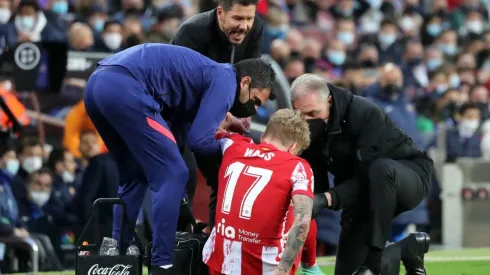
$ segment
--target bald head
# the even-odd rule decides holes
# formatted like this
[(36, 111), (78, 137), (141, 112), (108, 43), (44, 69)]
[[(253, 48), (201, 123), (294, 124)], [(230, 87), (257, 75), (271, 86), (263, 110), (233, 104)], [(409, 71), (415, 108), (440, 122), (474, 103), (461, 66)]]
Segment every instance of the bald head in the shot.
[(286, 37), (286, 41), (290, 47), (292, 51), (299, 52), (301, 52), (303, 49), (303, 35), (299, 31), (295, 29), (290, 29), (292, 30), (289, 30)]
[(381, 68), (380, 79), (380, 86), (383, 87), (388, 85), (391, 84), (401, 87), (403, 86), (403, 76), (401, 71), (399, 67), (396, 65), (392, 63), (388, 63)]
[(91, 29), (88, 24), (77, 22), (71, 25), (68, 31), (68, 37), (69, 43), (73, 49), (78, 50), (82, 50), (80, 51), (86, 50), (94, 44), (94, 39), (93, 34)]

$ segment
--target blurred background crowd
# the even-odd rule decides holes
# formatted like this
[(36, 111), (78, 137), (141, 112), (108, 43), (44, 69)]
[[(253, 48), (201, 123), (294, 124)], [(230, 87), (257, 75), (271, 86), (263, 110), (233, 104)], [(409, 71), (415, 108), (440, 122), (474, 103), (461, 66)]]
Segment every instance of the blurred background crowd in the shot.
[[(285, 77), (290, 83), (303, 73), (314, 73), (373, 101), (424, 150), (440, 146), (437, 140), (438, 127), (445, 126), (445, 161), (453, 162), (462, 157), (490, 158), (489, 90), (490, 86), (490, 31), (489, 18), (490, 0), (260, 0), (256, 14), (266, 22), (261, 53), (269, 55), (282, 69)], [(32, 236), (46, 251), (40, 267), (45, 270), (60, 270), (73, 267), (74, 243), (90, 216), (93, 201), (98, 197), (117, 197), (118, 176), (117, 167), (107, 154), (103, 144), (86, 114), (82, 100), (86, 78), (64, 77), (55, 92), (47, 81), (54, 73), (49, 62), (62, 52), (42, 52), (41, 64), (36, 83), (38, 110), (48, 116), (31, 115), (31, 97), (15, 89), (9, 74), (0, 74), (0, 95), (26, 130), (20, 138), (2, 137), (0, 144), (0, 243), (7, 238)], [(4, 54), (21, 42), (53, 42), (65, 44), (70, 52), (114, 53), (145, 42), (169, 43), (183, 21), (194, 14), (215, 8), (217, 3), (210, 0), (0, 0), (0, 50)], [(416, 209), (394, 221), (392, 239), (400, 238), (409, 223), (430, 234), (434, 243), (441, 240), (441, 214), (438, 178), (434, 177), (433, 189), (428, 199)], [(327, 213), (319, 218), (318, 238), (321, 244), (320, 254), (334, 253), (339, 230), (337, 214)], [(1, 257), (3, 271), (28, 269), (28, 253), (6, 249)], [(48, 130), (41, 139), (37, 126), (41, 119), (51, 121), (64, 127), (62, 132)], [(148, 237), (145, 213), (144, 208), (138, 222), (143, 236)], [(1, 127), (8, 127), (6, 114), (0, 113)], [(108, 215), (102, 222), (110, 224), (111, 219)], [(207, 189), (201, 189), (204, 197), (208, 196)]]

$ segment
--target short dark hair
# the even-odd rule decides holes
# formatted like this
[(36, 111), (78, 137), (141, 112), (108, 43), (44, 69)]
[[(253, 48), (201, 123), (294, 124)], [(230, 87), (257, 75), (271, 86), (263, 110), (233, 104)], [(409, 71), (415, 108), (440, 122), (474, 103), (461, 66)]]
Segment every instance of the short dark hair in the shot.
[(29, 147), (42, 146), (40, 141), (38, 137), (24, 137), (21, 141), (17, 149), (17, 152), (22, 154), (25, 148)]
[(218, 0), (218, 6), (220, 6), (226, 11), (230, 10), (233, 6), (233, 5), (237, 4), (243, 6), (247, 6), (252, 5), (256, 6), (258, 4), (258, 0)]
[(47, 166), (53, 171), (55, 171), (55, 167), (58, 162), (63, 162), (65, 157), (65, 152), (67, 151), (63, 148), (55, 148), (50, 154), (48, 159)]
[(21, 0), (17, 8), (17, 10), (19, 10), (23, 7), (28, 6), (33, 7), (36, 12), (40, 10), (40, 8), (37, 0)]
[[(29, 185), (33, 183), (37, 176), (43, 175), (44, 174), (48, 174), (51, 178), (53, 181), (53, 174), (51, 170), (47, 167), (43, 166), (43, 167), (36, 171), (35, 171), (28, 176), (28, 179), (27, 184)], [(51, 183), (53, 183), (52, 180)]]
[(459, 110), (459, 114), (461, 115), (465, 115), (463, 114), (467, 112), (466, 111), (473, 109), (477, 109), (481, 112), (480, 108), (475, 103), (471, 102), (463, 103)]
[(122, 26), (120, 22), (116, 20), (109, 20), (105, 22), (103, 30), (105, 31), (108, 28), (113, 25), (117, 25)]
[(273, 92), (273, 88), (275, 81), (276, 75), (271, 65), (265, 61), (259, 58), (252, 59), (248, 59), (237, 62), (234, 66), (236, 70), (238, 79), (248, 76), (251, 78), (250, 88), (266, 89), (266, 88), (271, 90), (271, 93), (269, 97), (271, 100), (275, 99), (275, 93)]
[(2, 136), (2, 138), (0, 138), (0, 157), (3, 157), (7, 152), (11, 151), (15, 151), (16, 147), (16, 143), (15, 145), (16, 140), (7, 136)]

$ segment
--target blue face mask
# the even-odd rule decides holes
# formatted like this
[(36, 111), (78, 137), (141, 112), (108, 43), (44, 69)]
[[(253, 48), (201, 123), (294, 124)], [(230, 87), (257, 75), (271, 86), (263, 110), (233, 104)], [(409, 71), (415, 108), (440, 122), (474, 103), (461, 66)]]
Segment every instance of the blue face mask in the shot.
[(102, 32), (105, 24), (104, 20), (100, 19), (96, 19), (94, 22), (94, 23), (93, 27), (96, 32)]
[(396, 35), (388, 34), (386, 34), (380, 33), (378, 38), (379, 42), (380, 43), (382, 47), (388, 47), (392, 45), (396, 40)]
[(453, 88), (457, 88), (459, 87), (461, 83), (460, 78), (457, 74), (453, 74), (452, 76), (451, 74), (450, 81), (450, 86)]
[(330, 51), (326, 54), (328, 58), (331, 63), (337, 66), (343, 65), (345, 63), (346, 57), (345, 53), (340, 51)]
[(14, 20), (18, 21), (24, 30), (31, 30), (34, 26), (35, 22), (35, 18), (32, 16), (16, 16), (18, 17)]
[(7, 160), (6, 165), (6, 169), (5, 169), (11, 176), (15, 176), (17, 173), (19, 169), (19, 161), (16, 159), (9, 159), (11, 160)]
[(57, 14), (66, 14), (68, 11), (68, 3), (66, 2), (54, 2), (52, 6), (52, 11)]
[(337, 39), (338, 39), (344, 43), (344, 45), (350, 46), (354, 41), (354, 33), (350, 32), (340, 32), (339, 34), (338, 32)]
[(437, 24), (428, 24), (426, 28), (428, 34), (434, 37), (439, 35), (441, 33), (442, 29), (441, 25)]
[(452, 44), (438, 44), (437, 47), (445, 54), (451, 56), (455, 55), (457, 50), (456, 46)]
[(440, 67), (442, 64), (442, 60), (436, 59), (430, 59), (432, 60), (428, 60), (426, 66), (427, 64), (427, 67), (429, 71), (433, 71)]
[(267, 31), (270, 37), (274, 39), (277, 39), (284, 40), (286, 36), (286, 28), (282, 27), (268, 27)]
[(383, 3), (383, 0), (369, 0), (366, 2), (368, 2), (371, 8), (375, 9), (379, 9)]

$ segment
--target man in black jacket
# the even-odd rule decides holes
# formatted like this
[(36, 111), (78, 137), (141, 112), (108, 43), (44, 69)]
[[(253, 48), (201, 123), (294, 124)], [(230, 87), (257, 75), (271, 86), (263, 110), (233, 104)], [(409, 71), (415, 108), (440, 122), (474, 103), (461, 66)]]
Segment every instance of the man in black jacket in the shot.
[[(194, 50), (217, 62), (224, 63), (235, 63), (245, 59), (258, 58), (261, 56), (261, 43), (264, 25), (261, 19), (255, 17), (256, 13), (256, 7), (258, 0), (219, 0), (218, 5), (215, 9), (192, 16), (183, 23), (170, 44), (186, 47)], [(212, 189), (211, 196), (209, 219), (210, 227), (214, 225), (216, 206), (218, 175), (219, 168), (221, 161), (220, 159), (201, 158), (196, 155), (197, 163), (208, 184)], [(189, 178), (186, 189), (189, 200), (191, 202), (197, 182), (196, 171), (196, 161), (192, 153), (187, 148), (183, 148), (183, 157), (188, 166), (190, 178)], [(244, 125), (242, 131), (246, 130)], [(185, 213), (188, 211), (181, 211), (181, 213)]]
[[(390, 244), (383, 254), (393, 218), (401, 213), (412, 209), (418, 205), (428, 193), (434, 163), (425, 153), (416, 149), (409, 137), (393, 124), (384, 112), (364, 98), (352, 95), (349, 91), (331, 85), (322, 77), (306, 73), (292, 83), (292, 103), (294, 108), (301, 111), (309, 121), (312, 144), (303, 154), (314, 170), (316, 192), (320, 191), (315, 197), (314, 215), (326, 207), (336, 210), (343, 209), (342, 218), (342, 229), (338, 246), (335, 275), (368, 274), (390, 274), (398, 267), (400, 258), (406, 267), (408, 275), (424, 275), (423, 257), (428, 250), (430, 239), (426, 233), (414, 233), (398, 243)], [(323, 175), (330, 171), (335, 177), (335, 187), (327, 191), (329, 183)], [(384, 264), (382, 271), (382, 255)]]

